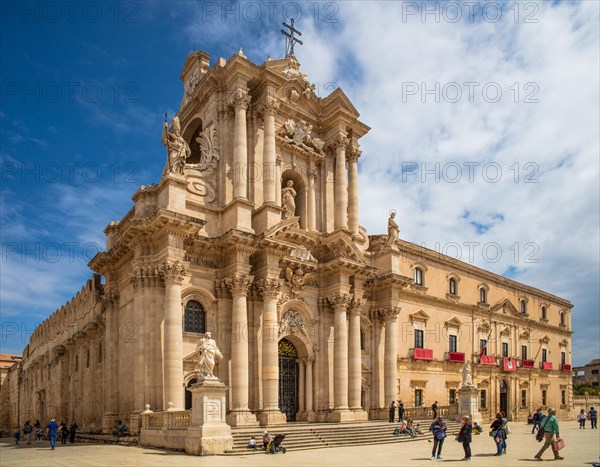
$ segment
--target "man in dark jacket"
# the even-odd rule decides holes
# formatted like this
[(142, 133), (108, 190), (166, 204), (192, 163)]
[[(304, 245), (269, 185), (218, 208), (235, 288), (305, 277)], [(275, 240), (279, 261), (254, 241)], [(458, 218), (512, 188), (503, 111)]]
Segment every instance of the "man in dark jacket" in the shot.
[(532, 434), (535, 432), (536, 428), (539, 430), (541, 421), (543, 417), (543, 414), (541, 408), (538, 408), (536, 412), (533, 416), (533, 423)]
[(438, 417), (438, 412), (439, 408), (438, 401), (435, 401), (434, 404), (432, 404), (431, 408), (433, 412), (433, 418), (435, 421)]
[(399, 401), (398, 404), (398, 421), (401, 422), (404, 418), (404, 413), (405, 411), (404, 406), (402, 401)]
[(457, 441), (461, 442), (466, 456), (461, 460), (466, 461), (471, 459), (471, 453), (470, 444), (472, 441), (472, 426), (469, 415), (462, 418), (462, 425), (459, 433), (457, 437)]
[(391, 401), (391, 403), (389, 407), (389, 423), (393, 423), (394, 422), (395, 412), (396, 408), (395, 401)]
[(75, 441), (76, 432), (78, 428), (78, 426), (74, 421), (73, 423), (70, 427), (69, 431), (70, 435), (70, 442), (72, 445)]

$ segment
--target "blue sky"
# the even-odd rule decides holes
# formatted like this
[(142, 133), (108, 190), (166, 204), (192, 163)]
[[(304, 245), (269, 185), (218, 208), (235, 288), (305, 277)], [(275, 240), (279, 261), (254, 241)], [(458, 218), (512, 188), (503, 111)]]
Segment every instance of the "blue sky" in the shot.
[(483, 3), (473, 12), (464, 3), (422, 2), (122, 2), (3, 2), (1, 6), (1, 234), (0, 291), (3, 352), (20, 352), (36, 325), (72, 297), (92, 274), (86, 264), (104, 244), (103, 227), (121, 217), (133, 206), (130, 197), (139, 186), (159, 180), (165, 156), (160, 137), (163, 115), (177, 112), (183, 91), (179, 77), (186, 55), (194, 49), (209, 52), (212, 64), (219, 56), (228, 58), (241, 47), (254, 63), (283, 56), (284, 44), (279, 32), (285, 13), (295, 16), (305, 45), (297, 48), (297, 56), (322, 97), (340, 85), (372, 129), (362, 142), (363, 155), (360, 161), (361, 222), (371, 234), (384, 233), (388, 210), (397, 209), (401, 237), (571, 300), (574, 304), (574, 364), (581, 364), (600, 356), (599, 285), (599, 152), (598, 35), (599, 7), (597, 2), (525, 2)]

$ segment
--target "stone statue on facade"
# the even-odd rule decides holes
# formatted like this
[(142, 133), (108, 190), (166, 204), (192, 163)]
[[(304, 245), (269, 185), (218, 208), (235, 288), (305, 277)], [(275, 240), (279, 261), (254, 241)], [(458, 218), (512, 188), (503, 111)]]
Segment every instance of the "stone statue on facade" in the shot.
[(199, 369), (200, 375), (206, 378), (210, 378), (217, 379), (213, 372), (216, 361), (222, 359), (223, 355), (218, 348), (214, 339), (212, 339), (210, 331), (206, 333), (200, 340), (196, 347), (196, 351), (198, 355)]
[(398, 225), (395, 221), (396, 211), (391, 211), (388, 221), (388, 237), (386, 242), (386, 246), (394, 244), (398, 240), (398, 236), (399, 230)]
[(295, 216), (295, 210), (296, 206), (295, 199), (297, 193), (293, 188), (293, 180), (287, 180), (286, 187), (282, 189), (282, 206), (284, 209), (283, 215), (283, 219), (287, 219)]
[(162, 143), (167, 149), (167, 162), (163, 171), (163, 176), (167, 173), (175, 173), (183, 176), (186, 161), (191, 153), (189, 146), (181, 135), (181, 131), (180, 122), (178, 117), (174, 117), (171, 122), (170, 127), (168, 127), (166, 120), (163, 125)]
[(464, 364), (462, 374), (462, 387), (465, 388), (472, 387), (473, 385), (472, 372), (472, 367), (471, 360), (467, 360)]

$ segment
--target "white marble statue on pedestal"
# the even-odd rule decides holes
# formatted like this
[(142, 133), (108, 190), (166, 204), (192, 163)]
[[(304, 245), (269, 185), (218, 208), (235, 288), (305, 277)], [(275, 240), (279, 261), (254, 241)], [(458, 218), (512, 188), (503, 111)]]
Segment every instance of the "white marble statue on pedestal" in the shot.
[(473, 387), (472, 370), (471, 360), (467, 360), (464, 365), (463, 367), (462, 376), (462, 387), (464, 388), (468, 388)]
[(207, 332), (200, 340), (196, 347), (196, 351), (198, 355), (200, 376), (201, 376), (207, 379), (217, 379), (213, 372), (216, 361), (222, 359), (223, 355), (218, 348), (214, 339), (211, 338), (211, 332)]
[(282, 189), (282, 206), (284, 209), (283, 215), (283, 219), (287, 219), (295, 216), (295, 210), (296, 206), (295, 199), (297, 193), (293, 188), (293, 180), (287, 180), (286, 187)]

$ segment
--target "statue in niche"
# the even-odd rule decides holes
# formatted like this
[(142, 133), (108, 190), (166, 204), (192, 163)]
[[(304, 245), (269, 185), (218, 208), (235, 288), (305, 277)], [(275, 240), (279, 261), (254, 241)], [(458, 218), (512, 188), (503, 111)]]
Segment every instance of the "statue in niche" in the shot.
[(196, 347), (196, 351), (198, 355), (199, 367), (200, 376), (211, 379), (217, 379), (213, 372), (216, 361), (222, 359), (223, 355), (218, 348), (214, 339), (212, 339), (210, 331), (206, 333), (200, 340)]
[(167, 163), (163, 171), (163, 176), (167, 173), (175, 173), (180, 175), (184, 175), (184, 169), (187, 158), (190, 156), (191, 152), (189, 146), (181, 135), (181, 131), (180, 122), (178, 117), (174, 117), (172, 120), (169, 129), (166, 120), (163, 125), (162, 143), (167, 149)]
[(399, 230), (398, 225), (395, 221), (396, 211), (391, 211), (388, 221), (388, 237), (386, 242), (386, 246), (394, 244), (398, 240), (398, 236)]
[(471, 364), (471, 360), (467, 360), (464, 365), (463, 367), (462, 376), (462, 387), (472, 387), (473, 385), (472, 372)]
[(296, 192), (293, 187), (293, 180), (289, 179), (286, 184), (286, 187), (282, 189), (282, 206), (284, 209), (283, 215), (283, 219), (287, 219), (295, 216), (295, 210), (296, 206), (295, 199), (297, 193)]

